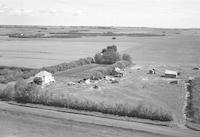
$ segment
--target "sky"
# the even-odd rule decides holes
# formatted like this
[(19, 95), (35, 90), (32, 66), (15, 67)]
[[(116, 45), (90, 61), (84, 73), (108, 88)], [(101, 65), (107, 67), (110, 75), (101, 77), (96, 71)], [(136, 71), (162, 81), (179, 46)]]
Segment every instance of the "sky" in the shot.
[(145, 27), (172, 28), (200, 28), (200, 0), (0, 0), (0, 24), (3, 25), (54, 25), (77, 26), (122, 26)]

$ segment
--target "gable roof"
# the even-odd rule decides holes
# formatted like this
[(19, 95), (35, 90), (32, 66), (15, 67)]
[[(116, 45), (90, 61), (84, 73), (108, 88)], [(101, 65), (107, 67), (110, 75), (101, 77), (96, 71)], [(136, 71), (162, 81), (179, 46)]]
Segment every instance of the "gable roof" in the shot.
[(35, 75), (35, 77), (39, 77), (48, 76), (52, 76), (52, 74), (46, 71), (41, 71)]

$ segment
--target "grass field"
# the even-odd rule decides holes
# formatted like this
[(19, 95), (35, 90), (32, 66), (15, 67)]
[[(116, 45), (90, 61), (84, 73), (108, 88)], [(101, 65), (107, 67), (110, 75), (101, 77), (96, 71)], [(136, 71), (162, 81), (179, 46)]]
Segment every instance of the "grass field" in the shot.
[[(191, 66), (180, 66), (146, 65), (142, 66), (141, 70), (134, 69), (134, 67), (127, 69), (124, 77), (118, 80), (120, 81), (119, 84), (112, 84), (104, 80), (97, 83), (91, 83), (90, 85), (84, 84), (78, 84), (74, 86), (67, 86), (67, 83), (71, 81), (76, 81), (83, 78), (84, 75), (89, 71), (99, 67), (95, 65), (88, 65), (83, 68), (83, 71), (78, 71), (82, 68), (78, 68), (64, 72), (58, 73), (55, 76), (57, 82), (48, 90), (54, 94), (66, 96), (64, 95), (72, 95), (78, 98), (90, 100), (98, 103), (103, 102), (107, 104), (112, 104), (116, 103), (129, 104), (135, 106), (141, 103), (145, 106), (154, 110), (160, 108), (161, 108), (168, 112), (172, 112), (174, 119), (175, 123), (184, 124), (183, 108), (184, 104), (185, 96), (185, 88), (184, 84), (188, 76), (193, 76), (200, 75), (200, 71), (193, 71)], [(170, 81), (174, 80), (160, 77), (164, 74), (165, 69), (177, 70), (181, 72), (181, 75), (178, 80), (180, 82), (177, 84), (169, 84)], [(152, 68), (152, 67), (156, 67), (157, 73), (156, 75), (151, 75), (147, 74), (148, 70)], [(97, 84), (100, 88), (98, 89), (93, 89), (92, 87)]]

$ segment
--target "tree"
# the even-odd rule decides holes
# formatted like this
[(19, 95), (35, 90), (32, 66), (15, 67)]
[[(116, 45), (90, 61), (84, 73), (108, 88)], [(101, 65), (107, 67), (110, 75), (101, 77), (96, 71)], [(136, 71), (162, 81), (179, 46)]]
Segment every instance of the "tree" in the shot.
[(117, 52), (117, 46), (115, 45), (111, 45), (113, 46), (107, 46), (107, 51), (110, 50), (114, 50), (112, 51)]
[(129, 62), (132, 63), (132, 61), (131, 56), (127, 54), (123, 54), (122, 58), (121, 57), (119, 53), (117, 51), (117, 46), (115, 45), (111, 45), (113, 46), (107, 46), (106, 48), (102, 49), (101, 53), (97, 53), (94, 58), (96, 63), (99, 64), (113, 64), (123, 59), (124, 60)]
[(105, 64), (113, 64), (118, 61), (120, 60), (120, 54), (119, 53), (112, 50), (109, 50), (105, 52), (102, 56), (102, 63)]
[(98, 64), (102, 64), (102, 54), (101, 53), (97, 53), (94, 58), (96, 63)]

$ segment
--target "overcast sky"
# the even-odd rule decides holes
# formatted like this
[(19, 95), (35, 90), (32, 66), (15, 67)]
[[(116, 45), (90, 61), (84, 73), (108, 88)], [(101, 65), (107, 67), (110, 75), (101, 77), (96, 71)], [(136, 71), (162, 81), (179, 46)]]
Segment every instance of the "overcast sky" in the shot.
[(4, 24), (27, 25), (70, 25), (77, 26), (75, 25), (100, 26), (132, 26), (157, 27), (180, 28), (188, 28), (186, 27), (200, 28), (200, 0), (0, 0), (0, 24)]

